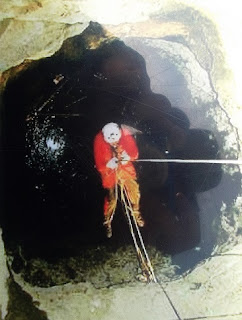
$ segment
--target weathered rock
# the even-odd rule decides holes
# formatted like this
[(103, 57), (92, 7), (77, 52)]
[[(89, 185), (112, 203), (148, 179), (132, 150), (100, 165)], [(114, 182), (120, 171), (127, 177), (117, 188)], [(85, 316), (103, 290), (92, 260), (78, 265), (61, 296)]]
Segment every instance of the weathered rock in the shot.
[(158, 284), (148, 284), (135, 283), (101, 289), (96, 289), (89, 283), (68, 284), (45, 289), (31, 286), (20, 279), (17, 280), (24, 288), (39, 304), (39, 308), (45, 310), (49, 319), (53, 320), (68, 319), (96, 319), (100, 320), (119, 319), (125, 319), (130, 320), (138, 317), (145, 320), (150, 319), (157, 319), (161, 317), (170, 320), (177, 319), (177, 316), (168, 301), (162, 288), (163, 287), (171, 300), (176, 311), (181, 319), (186, 319), (204, 317), (212, 317), (218, 320), (222, 318), (229, 319), (240, 319), (242, 311), (241, 306), (241, 284), (242, 279), (241, 270), (241, 244), (224, 255), (211, 257), (191, 272), (179, 279), (166, 282), (161, 282), (162, 287)]
[[(180, 126), (185, 124), (185, 128), (196, 121), (197, 127), (214, 131), (222, 152), (222, 157), (241, 157), (241, 137), (240, 112), (234, 94), (233, 75), (238, 81), (241, 68), (236, 57), (241, 57), (239, 45), (233, 54), (231, 49), (239, 43), (236, 35), (240, 29), (237, 18), (240, 13), (231, 3), (204, 2), (194, 1), (191, 6), (190, 1), (138, 1), (118, 1), (114, 8), (104, 1), (101, 5), (92, 1), (1, 1), (0, 26), (1, 72), (24, 61), (16, 70), (8, 70), (2, 77), (3, 83), (31, 65), (35, 71), (39, 62), (33, 64), (25, 59), (38, 59), (52, 56), (61, 46), (64, 40), (83, 31), (91, 20), (105, 24), (107, 29), (145, 57), (153, 91), (159, 87), (174, 105), (189, 113), (189, 121), (185, 116), (177, 122)], [(84, 268), (77, 249), (84, 241), (74, 237), (60, 243), (62, 232), (51, 249), (48, 237), (44, 237), (35, 252), (37, 257), (32, 257), (19, 241), (17, 233), (5, 234), (9, 263), (16, 273), (15, 278), (18, 284), (9, 281), (9, 292), (5, 286), (8, 273), (6, 266), (4, 248), (1, 244), (1, 273), (0, 304), (2, 308), (2, 318), (6, 315), (7, 305), (17, 308), (6, 319), (29, 319), (29, 315), (21, 308), (25, 303), (31, 313), (31, 318), (42, 319), (46, 316), (34, 307), (32, 299), (39, 309), (46, 311), (49, 319), (118, 319), (157, 319), (161, 316), (166, 319), (176, 319), (175, 315), (162, 290), (158, 285), (147, 286), (136, 282), (134, 275), (137, 270), (133, 251), (120, 249), (115, 254), (112, 247), (108, 256), (105, 247), (101, 251), (100, 266), (97, 263), (96, 249), (88, 251), (95, 255), (90, 260), (92, 265), (88, 273), (82, 272)], [(199, 198), (202, 239), (201, 246), (181, 256), (194, 263), (206, 255), (227, 252), (227, 256), (213, 257), (180, 279), (169, 281), (174, 276), (173, 267), (157, 264), (155, 271), (166, 282), (166, 290), (181, 318), (212, 317), (216, 319), (241, 319), (241, 273), (240, 246), (234, 246), (241, 238), (241, 223), (240, 170), (236, 167), (226, 166), (221, 184), (215, 190), (203, 193)], [(60, 131), (51, 132), (50, 123), (37, 122), (37, 129), (50, 133), (48, 147), (63, 146), (64, 140)], [(167, 166), (163, 167), (159, 175), (152, 165), (144, 176), (147, 183), (144, 191), (159, 184), (160, 176), (165, 181)], [(107, 37), (113, 40), (113, 36), (105, 34), (96, 36), (94, 32), (90, 38), (83, 32), (84, 48), (97, 49)], [(64, 57), (70, 60), (82, 57), (83, 51), (76, 50), (73, 58), (73, 48), (78, 49), (69, 40), (63, 48)], [(156, 198), (153, 190), (147, 195), (152, 204), (149, 211), (155, 226), (162, 222), (155, 216)], [(14, 218), (15, 225), (28, 221), (24, 228), (38, 224), (40, 220), (30, 221), (23, 215)], [(58, 261), (51, 261), (52, 249), (60, 247), (59, 255), (72, 255), (76, 257), (63, 257)], [(167, 61), (171, 72), (164, 76), (162, 68), (151, 61)], [(190, 230), (180, 228), (180, 232), (187, 235), (180, 241), (182, 249), (176, 244), (177, 249), (183, 250), (185, 241), (189, 242)], [(41, 84), (26, 105), (31, 105), (31, 99), (41, 93), (41, 87), (48, 78), (48, 71)], [(234, 12), (234, 21), (228, 22), (230, 15), (221, 11), (224, 7)], [(60, 73), (54, 68), (50, 83), (61, 78)], [(190, 150), (188, 144), (183, 152), (198, 155), (201, 148)], [(45, 161), (53, 170), (53, 162), (47, 153)], [(35, 190), (43, 195), (45, 191), (41, 182)], [(60, 285), (65, 282), (77, 282), (85, 280), (89, 282), (84, 283)], [(19, 91), (21, 109), (26, 106)], [(169, 220), (163, 220), (165, 228), (170, 228)], [(168, 233), (171, 243), (177, 234)], [(174, 74), (180, 82), (174, 88)], [(188, 178), (199, 172), (191, 169)], [(187, 268), (186, 263), (178, 260), (183, 269)], [(18, 285), (31, 294), (31, 299)], [(215, 145), (213, 137), (208, 149)], [(199, 131), (200, 141), (204, 142), (203, 135)], [(211, 16), (218, 22), (218, 30)], [(186, 213), (191, 207), (184, 205)], [(54, 286), (49, 288), (41, 288), (36, 286)], [(21, 212), (21, 208), (17, 206), (16, 213)], [(57, 186), (54, 178), (51, 186)], [(209, 9), (209, 13), (203, 11), (204, 7)], [(200, 189), (206, 185), (198, 183)], [(31, 85), (31, 77), (28, 86), (26, 93)], [(190, 134), (189, 141), (196, 135)], [(151, 229), (155, 235), (158, 229)], [(147, 134), (148, 123), (144, 127)], [(39, 134), (30, 130), (38, 138)], [(151, 152), (153, 156), (161, 153)], [(54, 217), (52, 227), (56, 226)], [(89, 232), (83, 236), (91, 237)], [(155, 99), (146, 99), (149, 103)], [(19, 126), (18, 117), (15, 123)], [(232, 66), (234, 74), (229, 70)], [(58, 138), (57, 143), (52, 137)], [(229, 37), (225, 38), (227, 30)], [(23, 282), (23, 276), (28, 283)], [(39, 249), (45, 247), (44, 252)]]
[[(205, 158), (216, 158), (218, 146), (210, 131), (189, 129), (190, 123), (184, 112), (177, 108), (173, 108), (166, 97), (152, 92), (144, 58), (119, 40), (109, 36), (99, 24), (91, 23), (89, 27), (80, 35), (67, 40), (59, 51), (53, 56), (30, 64), (15, 77), (10, 77), (3, 94), (3, 102), (6, 113), (5, 140), (6, 156), (6, 213), (3, 220), (7, 230), (4, 234), (11, 244), (11, 237), (22, 239), (21, 246), (31, 255), (41, 251), (48, 256), (54, 248), (77, 247), (81, 244), (96, 243), (103, 239), (104, 235), (101, 226), (101, 209), (104, 196), (98, 175), (94, 167), (93, 140), (98, 131), (108, 122), (113, 121), (130, 125), (139, 129), (142, 133), (137, 139), (141, 158), (164, 158), (167, 147), (172, 157)], [(208, 169), (208, 165), (195, 165), (171, 166), (152, 163), (144, 165), (136, 164), (142, 196), (141, 205), (144, 217), (147, 223), (143, 233), (145, 240), (169, 252), (178, 252), (193, 247), (199, 240), (199, 223), (195, 192), (207, 190), (217, 185), (221, 178), (221, 170), (219, 165), (211, 167), (210, 175), (203, 184), (203, 175)], [(119, 215), (114, 222), (114, 230), (125, 230), (125, 222)], [(199, 153), (198, 146), (201, 142), (204, 146), (204, 151)], [(17, 207), (26, 208), (21, 216), (18, 212)], [(172, 183), (174, 185), (173, 200), (170, 196)], [(13, 150), (20, 150), (13, 159), (12, 155)], [(10, 201), (13, 194), (17, 198), (16, 202)], [(119, 242), (123, 235), (115, 236)], [(18, 219), (19, 223), (11, 224), (13, 220)], [(14, 125), (15, 131), (9, 130)], [(167, 59), (161, 58), (161, 63)], [(17, 102), (15, 96), (19, 94)]]
[(9, 277), (9, 273), (7, 267), (6, 261), (6, 257), (4, 245), (2, 238), (2, 231), (0, 228), (0, 267), (1, 271), (0, 276), (0, 313), (1, 319), (4, 319), (7, 314), (8, 295), (7, 282), (7, 281)]
[[(79, 23), (72, 25), (47, 21), (30, 21), (25, 21), (10, 19), (1, 22), (2, 26), (5, 30), (1, 36), (0, 48), (1, 54), (0, 71), (6, 70), (13, 66), (20, 64), (26, 59), (31, 59), (36, 60), (53, 54), (58, 50), (65, 39), (81, 32), (87, 27), (87, 23)], [(51, 41), (52, 35), (55, 35), (55, 41)]]

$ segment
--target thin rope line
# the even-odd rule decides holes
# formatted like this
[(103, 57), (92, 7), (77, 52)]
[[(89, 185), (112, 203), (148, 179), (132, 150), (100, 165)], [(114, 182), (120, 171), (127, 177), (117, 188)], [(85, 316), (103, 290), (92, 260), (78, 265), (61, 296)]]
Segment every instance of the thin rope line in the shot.
[[(137, 222), (133, 213), (133, 210), (131, 210), (131, 214), (133, 218), (134, 223), (136, 228), (141, 245), (147, 261), (149, 266), (149, 268), (151, 272), (154, 282), (157, 283), (157, 280), (155, 276), (153, 268), (144, 244), (143, 239), (138, 226), (137, 223)], [(132, 208), (129, 197), (128, 196), (127, 191), (124, 185), (124, 191), (128, 202), (130, 207)]]
[(115, 205), (114, 209), (110, 218), (110, 222), (112, 222), (117, 206), (118, 198), (118, 192), (117, 177), (117, 170), (115, 170), (115, 174), (116, 178), (115, 181), (116, 179), (115, 190)]
[(145, 162), (164, 163), (203, 163), (208, 164), (206, 163), (217, 164), (229, 164), (238, 165), (242, 165), (242, 160), (227, 160), (213, 159), (215, 160), (209, 159), (136, 159), (138, 160), (133, 160), (133, 162)]
[(138, 254), (138, 251), (140, 251), (137, 241), (135, 237), (133, 228), (132, 223), (130, 217), (128, 213), (128, 205), (127, 205), (125, 197), (124, 198), (123, 186), (120, 186), (121, 190), (121, 198), (124, 204), (125, 208), (125, 212), (128, 220), (131, 233), (135, 247), (135, 248)]
[[(154, 278), (155, 282), (158, 283), (154, 274), (154, 272), (149, 258), (144, 245), (142, 237), (140, 233), (139, 228), (135, 219), (133, 215), (133, 217), (137, 230), (138, 233), (140, 237), (140, 241), (142, 245), (144, 251), (147, 257), (146, 258), (149, 264), (150, 269)], [(176, 315), (178, 319), (178, 320), (182, 320), (180, 316), (168, 294), (160, 282), (159, 285), (164, 293), (169, 302), (170, 305)], [(126, 197), (129, 203), (129, 199), (126, 194)], [(131, 222), (130, 220), (130, 216), (129, 219), (130, 223)], [(124, 190), (126, 192), (125, 187)]]
[(140, 263), (141, 269), (143, 269), (143, 265), (146, 265), (146, 262), (138, 244), (134, 231), (131, 219), (129, 213), (129, 211), (132, 212), (132, 207), (128, 206), (126, 200), (129, 202), (129, 198), (126, 196), (125, 198), (124, 189), (124, 185), (120, 186), (121, 190), (121, 198), (125, 206), (125, 213), (127, 217), (130, 230), (134, 243), (137, 254), (138, 259)]
[[(121, 199), (125, 207), (125, 213), (127, 217), (131, 233), (135, 247), (137, 254), (140, 252), (140, 256), (139, 254), (138, 257), (141, 257), (143, 261), (141, 262), (144, 262), (144, 259), (137, 242), (134, 231), (130, 216), (128, 212), (129, 209), (132, 213), (132, 207), (128, 206), (126, 199), (127, 198), (128, 203), (129, 201), (129, 199), (126, 194), (126, 198), (124, 192), (126, 192), (127, 191), (123, 188), (125, 187), (121, 185), (120, 186)], [(160, 282), (159, 285), (164, 293), (172, 309), (177, 317), (178, 320), (182, 320), (180, 316), (168, 294)], [(155, 277), (155, 274), (154, 276), (155, 282), (158, 283)], [(137, 230), (139, 230), (138, 226), (137, 225)], [(134, 218), (135, 224), (137, 224), (135, 220)], [(141, 238), (143, 237), (140, 234)], [(148, 256), (148, 260), (150, 261), (149, 258)], [(152, 267), (150, 262), (150, 265), (151, 267)], [(145, 250), (144, 250), (145, 252), (147, 251)], [(153, 267), (152, 270), (153, 272)]]
[(178, 320), (182, 320), (182, 319), (179, 314), (175, 306), (170, 298), (168, 294), (160, 282), (159, 285), (164, 293), (170, 304), (170, 305), (172, 308), (178, 319)]
[[(136, 226), (137, 231), (139, 235), (140, 241), (144, 252), (146, 256), (147, 261), (154, 280), (155, 280), (155, 283), (158, 283), (155, 276), (152, 265), (151, 264), (148, 254), (146, 251), (140, 231), (134, 216), (133, 215), (132, 211), (131, 211), (133, 218), (134, 221)], [(177, 311), (175, 306), (170, 298), (168, 294), (160, 282), (159, 285), (164, 293), (166, 297), (169, 302), (169, 303), (172, 308), (178, 319), (178, 320), (182, 320), (180, 316), (179, 315), (178, 311)], [(128, 197), (126, 193), (126, 199), (127, 197), (128, 202), (130, 202), (129, 198)], [(126, 192), (125, 187), (124, 190)], [(130, 217), (129, 218), (130, 220)]]

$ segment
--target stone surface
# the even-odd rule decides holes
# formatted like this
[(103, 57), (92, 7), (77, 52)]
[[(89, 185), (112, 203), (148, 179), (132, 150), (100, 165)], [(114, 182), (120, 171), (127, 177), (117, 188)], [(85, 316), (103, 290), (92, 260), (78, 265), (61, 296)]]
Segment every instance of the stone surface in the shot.
[(9, 277), (9, 273), (7, 267), (6, 261), (6, 257), (4, 245), (2, 238), (2, 231), (0, 228), (0, 271), (1, 269), (0, 276), (0, 318), (3, 319), (4, 319), (7, 314), (8, 295), (7, 282), (7, 281)]
[(29, 287), (24, 290), (30, 289), (30, 294), (40, 303), (38, 307), (47, 311), (47, 315), (50, 320), (64, 319), (68, 318), (73, 320), (77, 317), (82, 320), (93, 319), (107, 320), (116, 319), (126, 319), (130, 320), (137, 317), (143, 320), (150, 319), (154, 320), (158, 318), (162, 315), (166, 319), (171, 320), (175, 318), (174, 313), (159, 285), (149, 285), (137, 284), (133, 286), (127, 285), (124, 287), (104, 289), (96, 290), (87, 284), (81, 284), (74, 285), (65, 285), (61, 287), (55, 287), (48, 289), (43, 289), (31, 290)]
[[(147, 37), (130, 37), (127, 35), (122, 39), (130, 46), (142, 55), (146, 61), (148, 74), (151, 80), (151, 87), (153, 92), (163, 92), (169, 99), (174, 106), (179, 106), (189, 117), (192, 127), (210, 130), (212, 128), (220, 147), (220, 156), (222, 159), (231, 158), (239, 158), (241, 141), (240, 134), (241, 126), (238, 127), (232, 124), (233, 110), (235, 110), (235, 118), (237, 114), (237, 108), (226, 108), (218, 98), (218, 93), (213, 83), (214, 79), (213, 70), (209, 64), (207, 66), (203, 64), (203, 58), (196, 55), (187, 42), (186, 38), (179, 38), (179, 41), (169, 41), (169, 39), (156, 39)], [(202, 238), (201, 242), (206, 249), (210, 251), (215, 239), (221, 245), (227, 237), (230, 243), (232, 238), (236, 241), (236, 234), (238, 230), (238, 224), (233, 222), (238, 221), (240, 214), (234, 209), (237, 207), (236, 200), (240, 193), (240, 187), (241, 183), (240, 170), (239, 166), (223, 166), (223, 170), (224, 174), (221, 183), (214, 189), (198, 194), (198, 199), (200, 210), (201, 228)], [(220, 214), (217, 216), (218, 211), (214, 208), (214, 202), (222, 209), (225, 205), (225, 214), (230, 222), (235, 226), (226, 231), (225, 223), (220, 225)], [(199, 41), (199, 37), (206, 39), (206, 34), (205, 30), (200, 30), (199, 36), (195, 35), (196, 42)], [(214, 33), (214, 41), (213, 46), (217, 52), (216, 41), (216, 33)], [(215, 237), (213, 225), (219, 225)], [(228, 71), (224, 65), (224, 75), (228, 75)], [(232, 179), (233, 188), (228, 187), (230, 184), (229, 179)], [(208, 61), (210, 56), (209, 51), (204, 51), (207, 55)], [(237, 176), (238, 178), (237, 183), (234, 184)], [(232, 197), (232, 190), (236, 191)], [(224, 236), (226, 232), (228, 236)]]
[[(193, 120), (199, 121), (199, 102), (205, 99), (207, 104), (211, 104), (215, 107), (207, 111), (207, 117), (213, 119), (216, 130), (221, 133), (228, 132), (222, 139), (225, 156), (241, 157), (241, 76), (242, 72), (240, 35), (241, 19), (237, 1), (228, 2), (200, 0), (188, 1), (105, 1), (70, 1), (64, 0), (54, 1), (2, 0), (0, 6), (0, 48), (1, 52), (0, 73), (28, 59), (38, 59), (50, 56), (60, 48), (64, 40), (83, 31), (91, 20), (100, 22), (112, 33), (149, 58), (147, 47), (154, 47), (163, 58), (167, 55), (175, 67), (181, 71), (193, 94), (195, 104)], [(6, 319), (29, 320), (27, 313), (21, 310), (22, 301), (26, 301), (33, 315), (36, 311), (33, 306), (45, 311), (49, 320), (74, 319), (86, 320), (91, 319), (105, 320), (118, 319), (177, 319), (160, 285), (146, 285), (138, 283), (133, 276), (136, 269), (134, 265), (135, 256), (124, 264), (124, 270), (113, 269), (111, 282), (107, 281), (107, 272), (111, 271), (108, 264), (99, 273), (94, 267), (95, 277), (84, 284), (77, 276), (76, 283), (60, 284), (68, 280), (69, 275), (60, 263), (55, 279), (57, 286), (42, 288), (24, 282), (21, 274), (14, 276), (17, 284), (13, 283), (6, 287), (8, 273), (3, 242), (0, 242), (0, 303), (2, 310), (2, 319), (10, 311), (14, 296), (9, 293), (15, 291), (18, 300), (16, 313), (9, 313)], [(203, 212), (202, 227), (211, 219), (209, 213), (216, 209), (219, 214), (219, 218), (211, 221), (211, 226), (216, 225), (216, 245), (213, 249), (213, 256), (179, 279), (174, 280), (173, 265), (166, 270), (169, 279), (161, 277), (167, 292), (182, 319), (212, 318), (217, 319), (241, 319), (241, 282), (242, 276), (241, 245), (236, 245), (241, 239), (241, 200), (239, 196), (228, 203), (214, 200), (218, 193), (223, 194), (225, 189), (223, 184), (216, 192), (206, 193), (200, 198), (200, 202), (207, 210)], [(51, 277), (50, 266), (42, 261), (32, 260), (33, 271), (46, 270), (45, 286)], [(227, 166), (225, 172), (234, 182), (239, 173), (239, 169)], [(26, 263), (20, 247), (19, 270)], [(203, 228), (203, 238), (210, 242), (209, 233)], [(119, 278), (129, 279), (128, 283), (120, 285)], [(153, 89), (163, 83), (154, 79)], [(44, 319), (45, 315), (40, 312), (36, 319)], [(114, 262), (123, 256), (119, 251)], [(226, 190), (234, 189), (233, 183)], [(78, 269), (78, 262), (72, 262)], [(31, 273), (25, 273), (26, 280)], [(237, 187), (233, 192), (239, 194)], [(100, 289), (94, 287), (98, 282)], [(157, 71), (151, 68), (151, 74)], [(59, 276), (63, 272), (67, 277)], [(172, 89), (168, 88), (167, 95)], [(93, 47), (98, 44), (94, 41)], [(174, 40), (172, 45), (170, 39)]]
[[(51, 55), (58, 50), (65, 39), (76, 34), (78, 34), (84, 30), (88, 23), (67, 24), (40, 20), (29, 20), (25, 21), (12, 19), (7, 20), (0, 23), (8, 25), (1, 36), (0, 49), (2, 53), (1, 55), (0, 70), (3, 71), (21, 63), (26, 59), (31, 59), (36, 60)], [(51, 38), (55, 35), (55, 41)]]
[[(10, 241), (11, 231), (16, 239), (22, 239), (23, 246), (31, 250), (34, 255), (38, 242), (44, 253), (53, 250), (52, 243), (61, 248), (68, 237), (85, 244), (104, 239), (100, 218), (103, 193), (93, 160), (93, 140), (97, 132), (109, 121), (128, 124), (144, 132), (136, 138), (141, 158), (164, 157), (168, 138), (173, 157), (216, 157), (218, 147), (214, 137), (202, 129), (189, 129), (189, 119), (182, 110), (172, 107), (166, 97), (151, 91), (149, 78), (146, 72), (145, 61), (137, 52), (126, 46), (119, 40), (106, 37), (100, 25), (92, 23), (81, 36), (74, 37), (65, 42), (60, 51), (50, 58), (29, 64), (28, 68), (7, 84), (3, 100), (6, 113), (5, 138), (6, 151), (6, 170), (9, 174), (6, 180), (7, 193), (5, 223), (9, 226), (6, 236)], [(159, 164), (136, 165), (142, 196), (142, 211), (147, 224), (144, 230), (144, 236), (151, 243), (165, 244), (167, 252), (178, 252), (193, 247), (199, 239), (199, 226), (194, 192), (209, 190), (220, 182), (221, 170), (219, 166), (212, 166), (210, 176), (202, 183), (208, 166), (173, 168), (176, 181), (182, 176), (183, 184), (178, 184), (176, 193), (183, 192), (192, 200), (174, 200), (174, 205), (168, 203), (169, 186), (166, 184), (167, 166)], [(176, 223), (175, 214), (168, 213), (175, 208), (182, 218), (186, 216), (186, 223)], [(120, 73), (118, 66), (105, 75), (110, 65), (116, 63), (126, 66)], [(114, 224), (123, 230), (127, 230), (125, 221), (115, 219)], [(207, 145), (200, 154), (197, 147), (198, 141)], [(24, 215), (19, 215), (16, 205), (25, 207)], [(174, 66), (171, 70), (183, 80), (181, 72)], [(87, 50), (86, 45), (95, 46), (103, 42), (100, 48)], [(183, 98), (188, 101), (191, 95), (188, 88)], [(16, 154), (14, 159), (11, 154), (12, 150), (25, 150)], [(159, 194), (163, 187), (163, 191), (157, 199), (154, 194)], [(162, 233), (165, 238), (162, 242), (159, 238)], [(16, 200), (13, 204), (11, 199), (14, 194)], [(16, 104), (16, 92), (20, 93)], [(12, 219), (20, 222), (12, 225)], [(186, 134), (187, 139), (178, 139)], [(161, 57), (159, 62), (163, 63), (165, 59)], [(129, 238), (121, 234), (122, 239)], [(45, 239), (41, 238), (44, 231)], [(10, 129), (15, 126), (15, 132)]]
[[(228, 314), (233, 320), (233, 315), (242, 315), (241, 298), (242, 279), (241, 266), (241, 252), (242, 246), (240, 244), (230, 251), (227, 251), (226, 254), (219, 256), (213, 256), (195, 269), (189, 274), (179, 280), (169, 283), (167, 287), (167, 292), (175, 305), (182, 319), (187, 318), (193, 318), (217, 316), (218, 318)], [(236, 250), (238, 254), (234, 253)]]
[[(143, 320), (163, 318), (169, 320), (178, 319), (167, 299), (162, 288), (159, 284), (146, 284), (136, 283), (119, 286), (112, 286), (108, 288), (96, 289), (89, 283), (68, 284), (49, 288), (42, 288), (34, 287), (24, 282), (19, 276), (15, 276), (16, 281), (29, 293), (38, 304), (39, 308), (46, 311), (49, 320), (70, 319), (76, 319), (77, 317), (81, 320), (94, 319), (102, 320), (123, 319), (131, 320), (135, 318), (139, 318)], [(163, 281), (160, 282), (165, 289), (175, 308), (181, 319), (199, 319), (202, 317), (207, 318), (211, 317), (217, 319), (240, 319), (242, 313), (241, 304), (242, 270), (241, 267), (241, 244), (224, 255), (211, 257), (193, 270), (179, 279), (163, 283)]]

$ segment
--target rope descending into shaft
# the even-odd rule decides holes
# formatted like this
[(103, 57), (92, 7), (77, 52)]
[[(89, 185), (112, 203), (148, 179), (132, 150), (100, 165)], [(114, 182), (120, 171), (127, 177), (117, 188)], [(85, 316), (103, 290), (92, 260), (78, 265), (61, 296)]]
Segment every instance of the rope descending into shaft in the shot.
[(110, 220), (110, 224), (112, 221), (116, 210), (118, 199), (118, 186), (119, 185), (115, 184), (115, 205), (111, 216), (109, 222)]
[[(124, 205), (125, 210), (125, 214), (127, 218), (131, 234), (134, 244), (137, 255), (142, 271), (143, 276), (144, 276), (146, 281), (153, 282), (157, 283), (157, 279), (156, 279), (152, 265), (147, 252), (136, 220), (133, 211), (132, 205), (129, 198), (128, 193), (126, 189), (123, 185), (120, 186), (121, 200)], [(182, 320), (172, 301), (165, 289), (161, 283), (159, 283), (159, 284), (175, 314), (176, 315), (178, 320)], [(138, 235), (138, 242), (137, 240), (133, 225), (135, 226), (137, 235)], [(139, 240), (141, 247), (141, 249), (138, 243)], [(133, 220), (133, 224), (132, 222), (131, 217), (132, 215)]]
[[(143, 274), (147, 281), (157, 282), (152, 265), (147, 252), (138, 226), (134, 215), (132, 205), (130, 202), (127, 191), (124, 186), (121, 186), (121, 198), (125, 208), (125, 214), (127, 218), (130, 230), (134, 244), (137, 254), (138, 260), (139, 260), (142, 271)], [(137, 240), (133, 225), (131, 220), (131, 216), (132, 216), (134, 225), (138, 236), (138, 240)]]

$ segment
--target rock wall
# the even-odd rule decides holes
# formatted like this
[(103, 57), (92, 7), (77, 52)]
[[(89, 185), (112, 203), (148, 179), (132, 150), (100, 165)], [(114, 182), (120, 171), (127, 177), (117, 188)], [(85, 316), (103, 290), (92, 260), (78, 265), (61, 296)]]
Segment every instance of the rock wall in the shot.
[[(238, 39), (241, 26), (241, 21), (236, 2), (224, 3), (217, 1), (138, 1), (72, 1), (62, 0), (54, 1), (3, 0), (0, 5), (0, 69), (3, 89), (5, 83), (34, 60), (50, 57), (61, 48), (64, 40), (81, 33), (86, 29), (92, 20), (104, 26), (110, 39), (119, 38), (145, 58), (152, 91), (165, 94), (174, 105), (189, 113), (189, 118), (194, 128), (212, 129), (220, 145), (222, 158), (241, 158), (241, 98), (238, 93), (241, 92), (241, 50)], [(225, 166), (222, 182), (216, 190), (201, 193), (198, 198), (200, 213), (202, 241), (194, 250), (178, 255), (176, 262), (186, 259), (193, 259), (194, 254), (200, 256), (196, 261), (211, 255), (194, 269), (176, 279), (174, 266), (170, 266), (170, 259), (156, 256), (156, 273), (160, 272), (159, 283), (147, 285), (137, 282), (134, 275), (138, 269), (131, 249), (120, 250), (101, 268), (90, 269), (90, 274), (84, 280), (80, 272), (80, 262), (72, 258), (71, 263), (59, 262), (49, 265), (44, 261), (25, 258), (19, 246), (19, 252), (9, 253), (7, 258), (10, 266), (15, 256), (15, 272), (10, 277), (6, 265), (6, 257), (3, 242), (0, 242), (1, 270), (0, 302), (2, 319), (29, 319), (30, 314), (33, 319), (104, 319), (157, 319), (161, 317), (165, 319), (196, 319), (200, 317), (219, 319), (240, 319), (242, 313), (240, 300), (241, 274), (241, 207), (240, 173), (241, 166)], [(86, 38), (86, 44), (91, 49), (97, 49), (103, 41), (93, 35)], [(22, 310), (20, 301), (26, 301), (26, 311)], [(167, 294), (171, 300), (172, 306), (167, 298)]]

